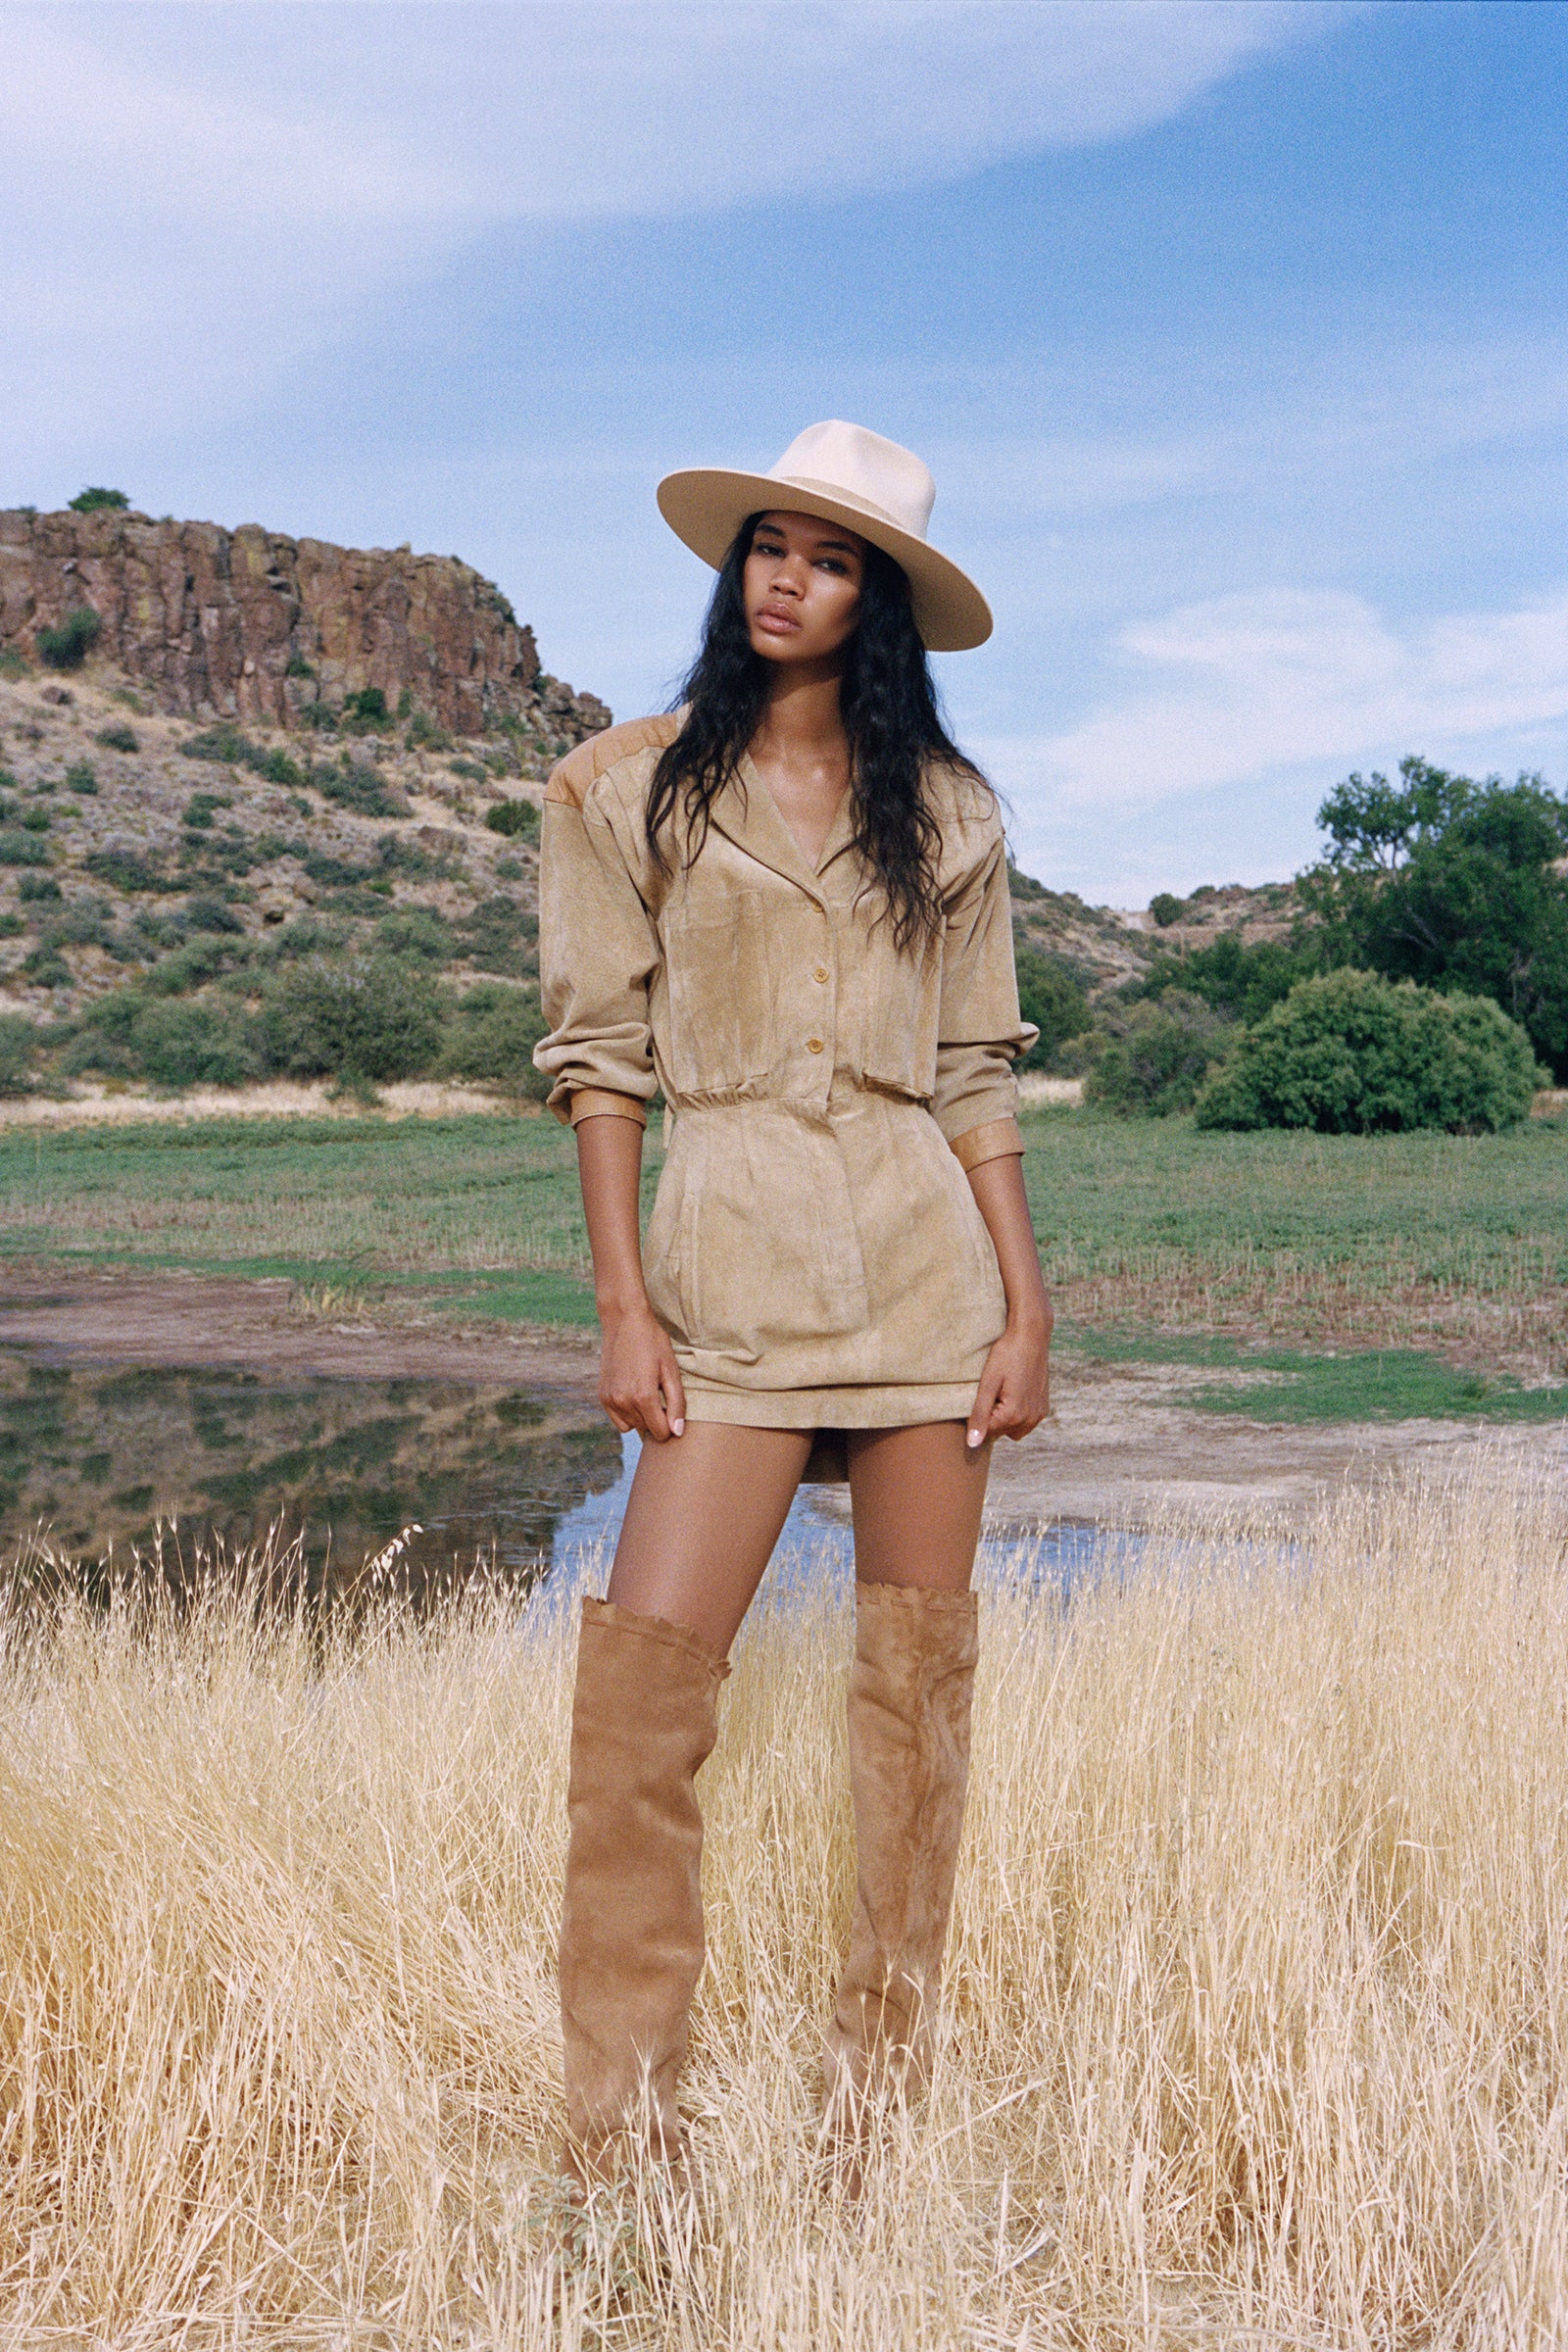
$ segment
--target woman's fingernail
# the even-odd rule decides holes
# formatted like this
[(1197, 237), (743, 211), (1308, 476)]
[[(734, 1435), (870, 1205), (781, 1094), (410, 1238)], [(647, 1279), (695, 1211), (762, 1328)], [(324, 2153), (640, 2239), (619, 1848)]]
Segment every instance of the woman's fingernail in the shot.
[(982, 1433), (971, 1428), (967, 1433), (967, 1446), (971, 1448), (978, 1447), (982, 1442)]
[(673, 1435), (678, 1436), (683, 1434), (685, 1425), (684, 1418), (671, 1420), (670, 1427)]

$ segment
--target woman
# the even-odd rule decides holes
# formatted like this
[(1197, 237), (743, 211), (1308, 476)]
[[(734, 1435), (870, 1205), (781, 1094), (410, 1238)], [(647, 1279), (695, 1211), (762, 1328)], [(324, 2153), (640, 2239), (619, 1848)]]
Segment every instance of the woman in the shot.
[[(603, 1339), (601, 1397), (615, 1427), (644, 1441), (605, 1602), (584, 1601), (574, 1700), (561, 1967), (570, 2170), (584, 2180), (612, 2170), (627, 2140), (667, 2156), (680, 2147), (675, 2090), (704, 1946), (695, 1776), (712, 1748), (726, 1657), (816, 1443), (848, 1459), (858, 1580), (849, 1731), (858, 1853), (857, 1913), (827, 2043), (826, 2095), (844, 2110), (922, 2076), (952, 1897), (966, 1778), (977, 1616), (970, 1582), (993, 1439), (1025, 1436), (1047, 1412), (1050, 1315), (1022, 1184), (1012, 1060), (1036, 1035), (1017, 1013), (1004, 833), (992, 792), (943, 731), (925, 655), (982, 643), (991, 617), (976, 588), (925, 539), (934, 484), (912, 454), (859, 427), (812, 425), (765, 476), (707, 469), (669, 475), (658, 493), (665, 519), (719, 574), (682, 711), (591, 738), (554, 771), (543, 819), (541, 940), (551, 1106), (575, 1129)], [(644, 1252), (637, 1220), (642, 1129), (657, 1087), (674, 1115)]]

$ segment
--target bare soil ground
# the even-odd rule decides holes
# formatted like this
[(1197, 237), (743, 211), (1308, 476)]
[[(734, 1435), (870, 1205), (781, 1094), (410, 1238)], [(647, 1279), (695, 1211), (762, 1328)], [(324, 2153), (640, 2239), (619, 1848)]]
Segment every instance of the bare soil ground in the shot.
[[(1066, 1357), (1055, 1370), (1054, 1417), (1023, 1444), (998, 1446), (992, 1480), (991, 1506), (1005, 1524), (1071, 1518), (1132, 1528), (1157, 1523), (1301, 1525), (1329, 1490), (1377, 1485), (1395, 1468), (1453, 1469), (1488, 1454), (1525, 1465), (1568, 1499), (1568, 1423), (1506, 1428), (1457, 1421), (1291, 1426), (1203, 1413), (1183, 1404), (1183, 1395), (1213, 1380), (1208, 1370), (1186, 1366), (1107, 1364)], [(27, 1345), (59, 1360), (178, 1367), (241, 1367), (255, 1371), (358, 1378), (408, 1377), (528, 1385), (557, 1397), (592, 1404), (598, 1368), (595, 1338), (484, 1322), (463, 1328), (432, 1316), (361, 1310), (300, 1313), (297, 1287), (285, 1280), (228, 1280), (191, 1274), (13, 1267), (0, 1276), (0, 1344)]]

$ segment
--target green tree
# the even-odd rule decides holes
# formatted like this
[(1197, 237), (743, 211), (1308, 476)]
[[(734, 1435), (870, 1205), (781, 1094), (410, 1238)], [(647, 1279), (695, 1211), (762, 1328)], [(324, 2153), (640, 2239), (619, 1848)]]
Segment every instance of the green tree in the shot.
[(1331, 843), (1324, 858), (1298, 885), (1301, 900), (1323, 924), (1325, 960), (1359, 965), (1389, 977), (1489, 997), (1526, 1030), (1537, 1053), (1563, 1078), (1568, 1074), (1568, 804), (1537, 775), (1522, 774), (1511, 786), (1494, 777), (1479, 782), (1411, 757), (1401, 762), (1397, 786), (1381, 774), (1349, 776), (1323, 803), (1318, 818)]
[(1091, 1024), (1092, 1015), (1088, 998), (1076, 973), (1063, 961), (1034, 948), (1020, 945), (1014, 955), (1020, 1008), (1024, 1018), (1040, 1028), (1040, 1040), (1018, 1063), (1020, 1069), (1042, 1068), (1060, 1044), (1083, 1033)]
[(269, 1049), (275, 1066), (298, 1076), (334, 1076), (353, 1082), (380, 1083), (419, 1075), (433, 1063), (442, 1042), (441, 1004), (435, 980), (427, 967), (390, 957), (357, 958), (340, 962), (315, 956), (278, 972), (269, 991), (262, 1017)]
[(1234, 1024), (1199, 998), (1171, 990), (1162, 1001), (1136, 1003), (1090, 1068), (1085, 1084), (1085, 1101), (1126, 1115), (1165, 1116), (1191, 1108), (1209, 1067), (1221, 1057), (1237, 1033)]
[(126, 511), (130, 504), (128, 496), (119, 489), (91, 486), (84, 489), (68, 503), (72, 512), (84, 513), (100, 510)]

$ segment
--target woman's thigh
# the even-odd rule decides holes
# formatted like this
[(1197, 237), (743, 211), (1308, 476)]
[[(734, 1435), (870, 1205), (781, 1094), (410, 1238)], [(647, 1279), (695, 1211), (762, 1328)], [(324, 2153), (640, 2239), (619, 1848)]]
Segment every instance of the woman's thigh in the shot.
[(956, 1421), (849, 1434), (849, 1458), (857, 1576), (860, 1581), (950, 1592), (967, 1591), (971, 1578), (989, 1473), (990, 1442), (973, 1450), (966, 1446), (966, 1424)]
[(642, 1446), (618, 1544), (607, 1597), (622, 1606), (689, 1628), (726, 1653), (768, 1563), (809, 1453), (812, 1433), (689, 1421), (683, 1437)]

